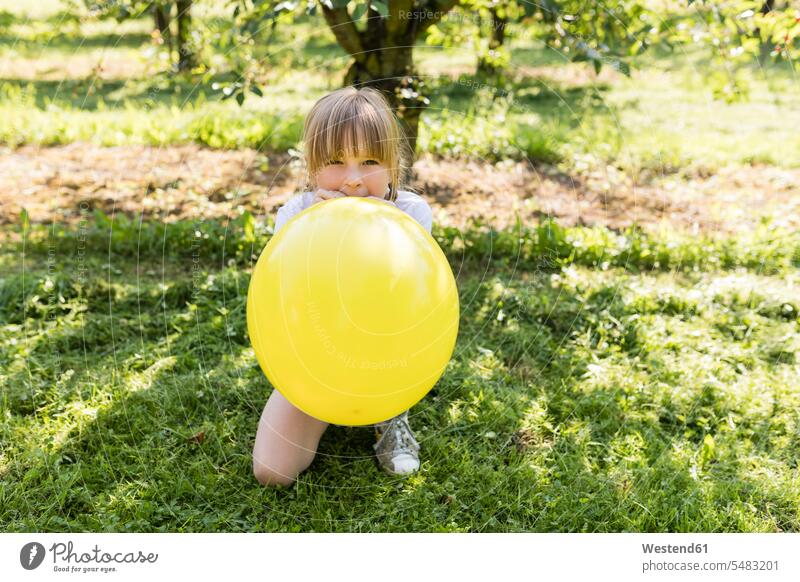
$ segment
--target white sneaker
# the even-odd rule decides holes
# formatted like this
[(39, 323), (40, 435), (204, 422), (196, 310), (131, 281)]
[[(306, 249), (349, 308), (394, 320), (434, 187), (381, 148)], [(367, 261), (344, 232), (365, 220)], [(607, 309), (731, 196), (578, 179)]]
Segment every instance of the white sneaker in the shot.
[(377, 442), (373, 447), (376, 452), (376, 456), (381, 467), (391, 475), (408, 475), (418, 471), (420, 464), (418, 453), (420, 446), (414, 437), (408, 422), (407, 412), (404, 413), (385, 422), (375, 425)]

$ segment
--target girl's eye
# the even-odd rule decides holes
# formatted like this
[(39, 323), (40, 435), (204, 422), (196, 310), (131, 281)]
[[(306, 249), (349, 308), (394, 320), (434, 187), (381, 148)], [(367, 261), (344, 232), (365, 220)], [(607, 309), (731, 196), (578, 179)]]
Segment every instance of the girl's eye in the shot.
[(363, 163), (370, 165), (378, 165), (380, 162), (376, 160), (372, 159), (368, 160), (367, 160)]
[(328, 163), (328, 165), (333, 165), (339, 164), (343, 163), (339, 160), (329, 160)]

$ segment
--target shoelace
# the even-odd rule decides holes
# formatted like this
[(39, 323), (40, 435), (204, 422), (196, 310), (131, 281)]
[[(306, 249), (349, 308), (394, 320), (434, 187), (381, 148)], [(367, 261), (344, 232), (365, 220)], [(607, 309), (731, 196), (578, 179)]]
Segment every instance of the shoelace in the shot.
[(407, 420), (401, 416), (392, 419), (389, 424), (383, 432), (379, 440), (378, 447), (390, 430), (394, 432), (396, 443), (401, 443), (400, 447), (395, 446), (395, 452), (406, 452), (412, 449), (419, 450), (420, 446), (414, 437)]

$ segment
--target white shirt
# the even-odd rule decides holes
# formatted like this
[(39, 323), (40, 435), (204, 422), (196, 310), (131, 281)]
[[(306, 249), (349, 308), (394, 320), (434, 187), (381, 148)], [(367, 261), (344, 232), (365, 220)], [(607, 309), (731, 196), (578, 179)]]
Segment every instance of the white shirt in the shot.
[[(401, 210), (417, 221), (430, 233), (432, 226), (432, 212), (427, 202), (420, 196), (412, 192), (400, 190), (394, 203)], [(274, 230), (275, 234), (290, 219), (312, 205), (315, 192), (306, 192), (294, 196), (278, 209), (276, 216)]]

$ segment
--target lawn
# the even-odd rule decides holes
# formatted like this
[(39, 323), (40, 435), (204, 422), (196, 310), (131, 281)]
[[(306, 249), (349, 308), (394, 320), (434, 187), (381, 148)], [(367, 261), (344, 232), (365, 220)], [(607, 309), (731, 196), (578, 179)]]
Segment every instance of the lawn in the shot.
[(249, 215), (231, 224), (181, 222), (171, 226), (89, 217), (72, 228), (32, 226), (5, 241), (0, 284), (0, 409), (0, 519), (5, 531), (793, 531), (800, 529), (800, 492), (796, 450), (800, 444), (797, 286), (800, 282), (800, 241), (794, 233), (759, 232), (752, 239), (717, 242), (584, 228), (562, 229), (554, 224), (515, 231), (434, 229), (457, 275), (462, 309), (459, 340), (452, 362), (436, 387), (411, 413), (422, 447), (422, 471), (406, 481), (384, 475), (371, 456), (372, 433), (368, 428), (330, 427), (312, 466), (289, 491), (261, 488), (251, 474), (251, 452), (258, 417), (271, 388), (259, 369), (247, 339), (244, 304), (253, 258), (269, 237), (271, 222), (255, 225)]

